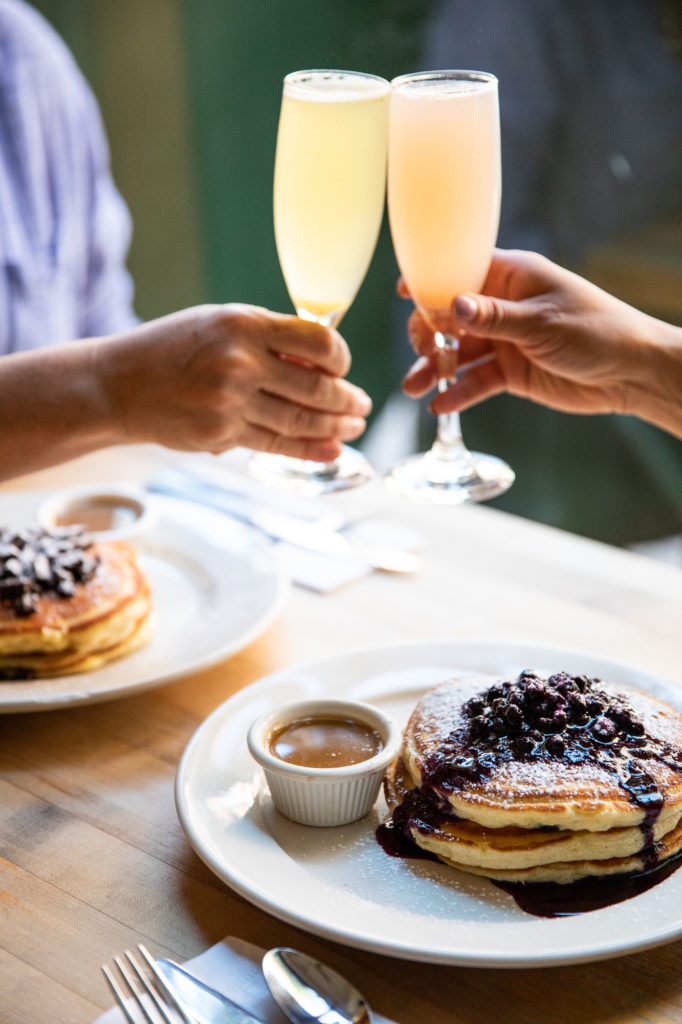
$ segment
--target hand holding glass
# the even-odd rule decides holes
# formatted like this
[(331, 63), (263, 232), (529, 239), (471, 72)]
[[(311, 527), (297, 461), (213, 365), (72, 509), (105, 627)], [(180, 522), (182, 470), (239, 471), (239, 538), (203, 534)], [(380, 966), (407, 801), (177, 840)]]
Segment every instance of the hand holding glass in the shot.
[[(313, 70), (292, 73), (285, 78), (278, 131), (274, 181), (274, 226), (278, 256), (291, 300), (299, 317), (336, 327), (350, 306), (367, 271), (379, 233), (385, 197), (389, 84), (384, 79), (356, 72)], [(362, 484), (373, 475), (370, 466), (361, 454), (345, 445), (341, 456), (333, 463), (325, 464), (265, 454), (253, 456), (249, 470), (261, 480), (309, 494)]]

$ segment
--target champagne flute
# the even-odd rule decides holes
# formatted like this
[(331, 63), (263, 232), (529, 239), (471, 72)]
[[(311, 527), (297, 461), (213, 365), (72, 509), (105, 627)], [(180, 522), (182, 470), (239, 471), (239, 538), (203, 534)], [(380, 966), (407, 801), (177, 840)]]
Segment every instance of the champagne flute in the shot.
[[(274, 227), (278, 255), (285, 282), (298, 317), (336, 327), (351, 304), (365, 276), (375, 248), (383, 214), (386, 182), (389, 83), (385, 79), (364, 73), (332, 70), (310, 70), (291, 73), (284, 79), (274, 171)], [(259, 452), (250, 459), (249, 472), (260, 480), (300, 493), (312, 495), (361, 484), (372, 478), (373, 469), (362, 454), (346, 445), (335, 462), (322, 463)]]
[[(393, 244), (400, 270), (415, 303), (435, 332), (436, 343), (441, 350), (457, 350), (458, 338), (449, 332), (451, 302), (460, 292), (480, 290), (487, 274), (498, 229), (501, 197), (501, 161), (497, 79), (491, 74), (469, 71), (435, 71), (402, 76), (391, 83), (389, 130), (388, 209)], [(408, 457), (394, 466), (386, 476), (387, 487), (416, 501), (449, 504), (489, 499), (502, 493), (513, 483), (514, 473), (506, 463), (495, 456), (469, 451), (463, 443), (458, 412), (438, 416), (437, 438), (428, 452)], [(441, 378), (438, 391), (446, 391), (451, 379)]]

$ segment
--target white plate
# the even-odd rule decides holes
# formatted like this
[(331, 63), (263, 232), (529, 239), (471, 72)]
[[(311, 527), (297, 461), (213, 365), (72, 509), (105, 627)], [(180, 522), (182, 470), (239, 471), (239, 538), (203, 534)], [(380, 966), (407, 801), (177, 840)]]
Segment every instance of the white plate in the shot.
[[(94, 672), (52, 678), (0, 683), (0, 712), (36, 711), (98, 702), (150, 688), (211, 666), (242, 649), (264, 631), (282, 607), (287, 587), (273, 554), (271, 544), (256, 531), (214, 511), (187, 502), (153, 496), (156, 524), (134, 543), (141, 564), (151, 584), (155, 609), (155, 630), (149, 645)], [(19, 525), (35, 521), (35, 512), (45, 494), (0, 495), (0, 522)]]
[(180, 820), (196, 852), (217, 875), (251, 902), (280, 918), (309, 931), (355, 947), (412, 960), (483, 967), (526, 967), (595, 960), (623, 954), (672, 940), (682, 934), (682, 869), (638, 897), (605, 909), (566, 918), (549, 919), (530, 916), (519, 909), (513, 899), (490, 882), (433, 862), (393, 859), (380, 849), (373, 832), (387, 812), (382, 802), (362, 821), (341, 828), (319, 829), (292, 824), (274, 810), (259, 770), (251, 760), (246, 747), (246, 731), (256, 715), (286, 702), (322, 694), (372, 702), (401, 724), (424, 691), (456, 673), (500, 673), (511, 677), (525, 667), (583, 673), (647, 689), (682, 708), (682, 689), (634, 669), (581, 652), (503, 644), (444, 643), (397, 646), (356, 652), (314, 664), (286, 669), (249, 686), (222, 705), (202, 724), (182, 756), (176, 782), (176, 801)]

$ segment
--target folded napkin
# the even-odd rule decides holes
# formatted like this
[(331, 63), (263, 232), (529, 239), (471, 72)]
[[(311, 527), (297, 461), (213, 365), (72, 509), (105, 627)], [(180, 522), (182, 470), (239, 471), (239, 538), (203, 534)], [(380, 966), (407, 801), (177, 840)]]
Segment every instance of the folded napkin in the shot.
[[(327, 593), (371, 573), (374, 569), (358, 550), (358, 554), (345, 558), (338, 558), (305, 549), (283, 541), (275, 543), (275, 552), (284, 573), (295, 584), (320, 593)], [(417, 532), (387, 519), (372, 517), (350, 524), (344, 532), (347, 538), (360, 544), (384, 546), (406, 551), (417, 551), (422, 545), (422, 539)]]
[[(227, 996), (238, 1005), (266, 1024), (288, 1024), (286, 1020), (270, 996), (261, 972), (261, 961), (265, 950), (236, 938), (229, 936), (182, 966), (204, 982)], [(96, 1024), (125, 1024), (124, 1014), (116, 1007), (97, 1018)], [(391, 1021), (372, 1010), (372, 1024), (396, 1024)]]
[[(231, 460), (195, 455), (184, 457), (172, 466), (206, 483), (265, 507), (279, 510), (306, 522), (334, 530), (343, 527), (345, 536), (359, 545), (379, 545), (405, 551), (417, 551), (423, 547), (423, 537), (415, 530), (400, 524), (382, 514), (363, 514), (362, 518), (355, 519), (342, 495), (328, 495), (324, 497), (306, 498), (279, 491), (249, 477), (242, 459), (234, 464), (237, 456), (231, 453)], [(282, 540), (273, 542), (273, 549), (284, 574), (295, 584), (320, 593), (328, 593), (371, 573), (373, 569), (358, 547), (357, 553), (341, 558), (310, 550)]]

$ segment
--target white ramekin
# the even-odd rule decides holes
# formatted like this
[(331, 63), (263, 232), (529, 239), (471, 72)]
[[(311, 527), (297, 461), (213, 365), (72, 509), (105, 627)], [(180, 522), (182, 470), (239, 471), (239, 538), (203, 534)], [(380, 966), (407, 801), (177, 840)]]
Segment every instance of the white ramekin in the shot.
[(142, 489), (119, 485), (108, 486), (100, 484), (71, 487), (57, 492), (44, 500), (37, 510), (38, 521), (45, 529), (53, 529), (59, 516), (71, 510), (87, 500), (100, 500), (123, 506), (134, 514), (134, 518), (121, 526), (99, 531), (89, 531), (95, 541), (106, 541), (129, 540), (142, 535), (155, 523), (156, 517), (149, 499)]
[[(290, 704), (260, 716), (248, 730), (247, 741), (251, 755), (263, 769), (274, 804), (283, 815), (300, 824), (325, 827), (347, 824), (366, 815), (376, 801), (385, 770), (398, 753), (401, 742), (401, 733), (386, 715), (369, 704), (338, 699), (310, 699)], [(268, 742), (273, 733), (296, 720), (315, 716), (351, 718), (376, 730), (382, 738), (383, 749), (370, 759), (346, 766), (316, 769), (284, 762), (269, 752)]]

